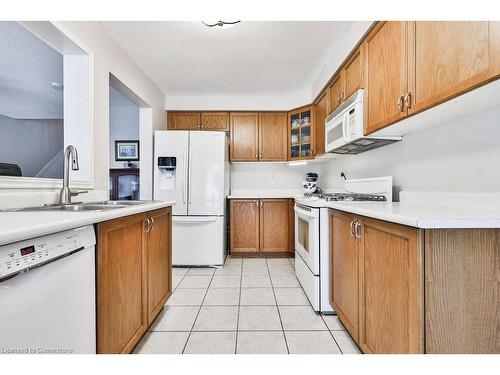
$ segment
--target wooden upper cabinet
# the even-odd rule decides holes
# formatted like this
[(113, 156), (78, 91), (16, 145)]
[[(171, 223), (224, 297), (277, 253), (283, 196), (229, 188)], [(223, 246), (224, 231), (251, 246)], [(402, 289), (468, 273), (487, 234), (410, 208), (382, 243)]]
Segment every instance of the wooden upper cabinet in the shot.
[(173, 112), (169, 111), (167, 114), (167, 130), (198, 130), (200, 125), (201, 118), (200, 116), (200, 112)]
[(363, 60), (362, 45), (354, 53), (350, 58), (343, 69), (343, 73), (345, 76), (344, 84), (345, 84), (343, 100), (347, 100), (354, 92), (363, 87)]
[(411, 98), (409, 113), (416, 113), (456, 96), (483, 83), (493, 75), (494, 62), (490, 53), (490, 22), (408, 22), (408, 66), (409, 75), (408, 79)]
[(358, 241), (352, 234), (352, 228), (356, 217), (353, 215), (337, 211), (330, 210), (330, 304), (336, 311), (341, 320), (355, 341), (358, 341), (359, 329), (358, 319), (359, 317), (359, 306), (358, 302), (359, 290), (359, 264)]
[(147, 329), (147, 313), (146, 309), (147, 295), (146, 234), (144, 228), (146, 214), (139, 214), (97, 224), (96, 280), (97, 288), (97, 352), (106, 354), (127, 353), (133, 349)]
[[(423, 246), (418, 229), (373, 219), (361, 218), (360, 243), (361, 272), (360, 291), (359, 344), (365, 353), (376, 353), (380, 354), (397, 353), (424, 353), (423, 324)], [(348, 231), (348, 227), (343, 230)]]
[(171, 208), (168, 208), (149, 212), (148, 217), (153, 220), (151, 228), (147, 235), (147, 252), (148, 274), (148, 325), (150, 325), (162, 309), (172, 292), (172, 283), (171, 232)]
[(201, 112), (201, 130), (229, 131), (229, 112)]
[(258, 133), (259, 137), (259, 161), (287, 161), (287, 114), (283, 112), (263, 112), (259, 114), (259, 129)]
[(231, 161), (258, 161), (258, 123), (259, 115), (255, 112), (230, 112), (230, 132), (231, 142), (230, 155)]
[(345, 76), (341, 72), (336, 76), (334, 77), (331, 83), (328, 88), (329, 94), (329, 105), (328, 112), (329, 114), (339, 107), (343, 99), (342, 95), (344, 90), (344, 80)]
[(364, 41), (363, 50), (365, 69), (366, 110), (365, 117), (365, 134), (369, 134), (403, 118), (407, 115), (404, 105), (404, 96), (407, 91), (407, 66), (406, 61), (407, 23), (397, 21), (379, 22)]
[(242, 199), (244, 200), (230, 200), (230, 209), (231, 251), (236, 252), (254, 252), (259, 251), (259, 211), (260, 205), (258, 199), (252, 200)]
[(319, 100), (315, 106), (315, 143), (316, 145), (314, 149), (315, 155), (319, 155), (325, 152), (325, 120), (327, 116), (328, 112), (328, 94), (325, 90), (321, 96)]
[(288, 199), (260, 199), (260, 251), (277, 252), (285, 252), (289, 250), (289, 204)]

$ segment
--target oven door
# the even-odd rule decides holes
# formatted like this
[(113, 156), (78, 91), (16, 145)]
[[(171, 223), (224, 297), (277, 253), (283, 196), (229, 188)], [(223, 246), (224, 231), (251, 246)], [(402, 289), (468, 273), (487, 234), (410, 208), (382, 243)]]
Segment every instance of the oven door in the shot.
[(315, 275), (319, 275), (319, 260), (320, 256), (319, 251), (319, 224), (320, 208), (313, 208), (297, 203), (296, 203), (294, 208), (295, 214), (295, 248), (297, 252), (313, 274)]

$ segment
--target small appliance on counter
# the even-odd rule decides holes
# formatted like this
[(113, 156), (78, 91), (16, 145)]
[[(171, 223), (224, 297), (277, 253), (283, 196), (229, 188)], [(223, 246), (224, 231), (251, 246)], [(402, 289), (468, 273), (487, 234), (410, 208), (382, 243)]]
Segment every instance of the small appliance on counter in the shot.
[(302, 182), (302, 189), (305, 195), (306, 194), (312, 194), (317, 192), (321, 192), (321, 190), (317, 185), (318, 175), (319, 174), (311, 172), (307, 172), (309, 173), (306, 173), (306, 180)]

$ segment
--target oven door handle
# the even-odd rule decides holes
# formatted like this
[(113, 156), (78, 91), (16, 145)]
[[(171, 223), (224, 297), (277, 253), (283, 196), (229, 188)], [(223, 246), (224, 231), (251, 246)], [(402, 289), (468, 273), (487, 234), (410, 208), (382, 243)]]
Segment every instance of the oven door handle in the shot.
[(296, 204), (294, 207), (295, 214), (296, 213), (299, 215), (305, 216), (309, 218), (314, 218), (318, 217), (318, 212), (317, 214), (316, 210), (312, 211), (311, 212), (299, 207)]

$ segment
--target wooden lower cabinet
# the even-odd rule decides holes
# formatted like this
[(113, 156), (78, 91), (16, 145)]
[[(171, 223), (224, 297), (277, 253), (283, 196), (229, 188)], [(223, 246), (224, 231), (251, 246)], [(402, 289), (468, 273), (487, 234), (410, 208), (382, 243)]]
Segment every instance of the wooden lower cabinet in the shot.
[(150, 230), (147, 234), (147, 256), (148, 298), (148, 307), (147, 311), (148, 319), (148, 326), (152, 323), (162, 309), (172, 292), (172, 279), (171, 275), (172, 263), (172, 253), (171, 230), (172, 226), (170, 210), (157, 210), (150, 213), (148, 216), (151, 220)]
[(269, 252), (285, 252), (289, 251), (289, 208), (288, 199), (260, 199), (260, 214), (259, 218), (260, 224), (260, 251)]
[(264, 252), (271, 253), (278, 253), (293, 252), (294, 230), (293, 221), (291, 217), (293, 210), (293, 205), (290, 199), (230, 199), (230, 240), (232, 253), (259, 253)]
[[(142, 337), (151, 323), (158, 314), (171, 293), (171, 209), (167, 208), (146, 213), (137, 214), (97, 224), (96, 280), (97, 284), (97, 352), (109, 354), (114, 353), (130, 353)], [(154, 228), (150, 227), (154, 219)]]
[(359, 269), (359, 257), (358, 244), (356, 238), (352, 236), (352, 224), (356, 218), (353, 215), (331, 210), (330, 213), (330, 231), (331, 235), (330, 254), (330, 303), (343, 323), (346, 328), (354, 339), (358, 342), (359, 334)]
[(498, 276), (500, 272), (500, 229), (442, 229), (424, 230), (338, 211), (330, 209), (330, 303), (336, 310), (340, 319), (363, 352), (380, 354), (401, 353), (500, 353), (500, 293)]
[(424, 353), (423, 330), (423, 282), (421, 273), (423, 252), (420, 231), (417, 229), (378, 220), (364, 218), (356, 220), (360, 223), (359, 235), (360, 283), (359, 314), (359, 345), (365, 353)]
[(246, 199), (234, 199), (230, 201), (230, 210), (231, 250), (233, 252), (254, 252), (259, 251), (259, 199)]

